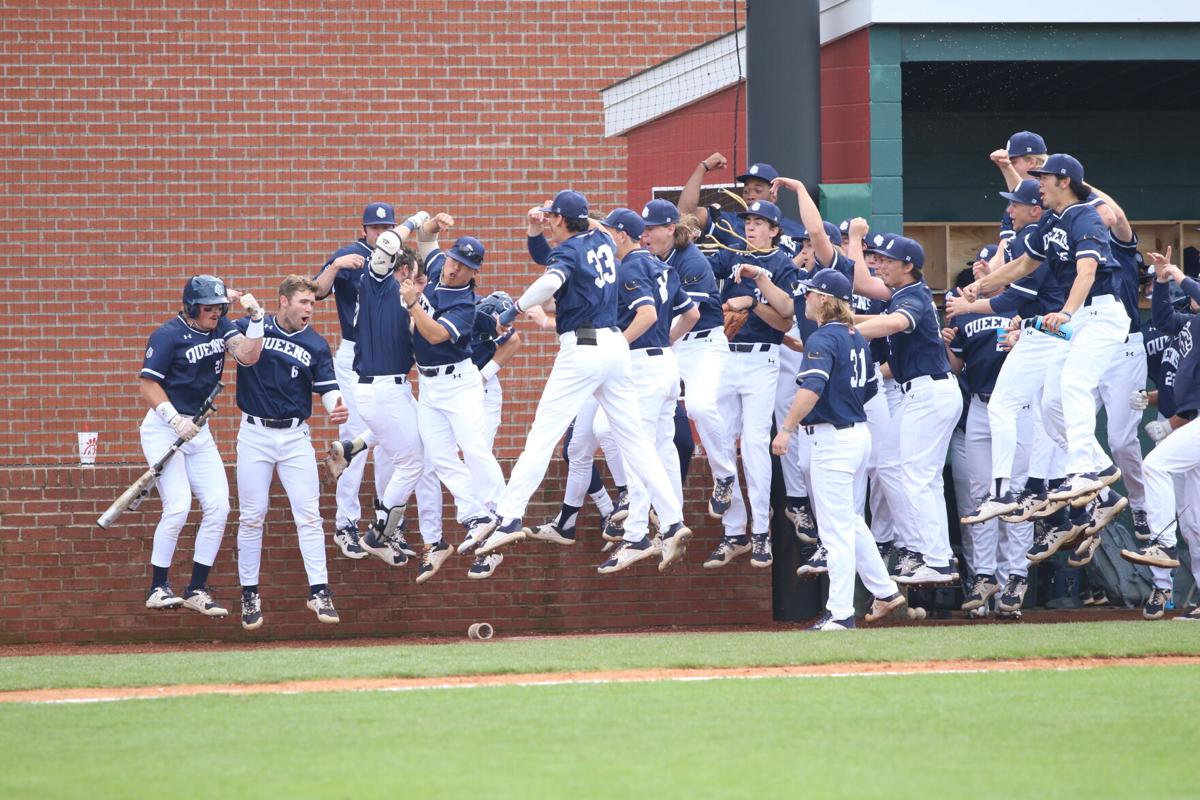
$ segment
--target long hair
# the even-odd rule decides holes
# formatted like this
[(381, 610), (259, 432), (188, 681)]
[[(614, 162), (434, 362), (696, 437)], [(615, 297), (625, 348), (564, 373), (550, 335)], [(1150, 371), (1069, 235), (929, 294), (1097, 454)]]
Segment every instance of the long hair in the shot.
[(692, 214), (682, 214), (675, 227), (673, 245), (675, 249), (681, 249), (694, 242), (700, 236), (700, 226), (698, 218)]
[(853, 325), (853, 313), (849, 304), (845, 301), (835, 297), (817, 292), (813, 294), (821, 300), (816, 309), (817, 323), (821, 325), (829, 322), (839, 322), (849, 326)]

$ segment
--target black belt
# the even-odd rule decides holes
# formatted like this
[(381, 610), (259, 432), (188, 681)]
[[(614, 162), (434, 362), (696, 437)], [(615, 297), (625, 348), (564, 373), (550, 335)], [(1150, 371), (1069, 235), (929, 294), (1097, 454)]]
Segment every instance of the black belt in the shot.
[[(850, 423), (843, 424), (821, 423), (817, 424), (830, 424), (836, 430), (843, 430), (853, 428), (857, 423)], [(816, 426), (815, 424), (813, 425), (807, 425), (803, 426), (807, 434), (812, 435)]]
[(708, 329), (697, 332), (685, 334), (682, 338), (683, 340), (700, 339), (706, 338), (712, 333), (714, 329)]
[(405, 384), (408, 380), (406, 376), (396, 375), (398, 376), (381, 377), (377, 376), (360, 376), (358, 382), (361, 384), (371, 384), (378, 380), (381, 382), (393, 382), (397, 384)]
[(296, 426), (303, 421), (294, 418), (284, 419), (275, 419), (261, 418), (246, 414), (245, 419), (249, 424), (256, 425), (271, 429), (290, 429)]
[(639, 351), (643, 353), (647, 356), (661, 356), (664, 352), (664, 348), (655, 347), (653, 348), (634, 348), (635, 351)]
[(932, 380), (937, 381), (950, 379), (951, 375), (950, 373), (942, 373), (926, 376), (918, 376), (918, 378), (907, 381), (900, 385), (902, 392), (907, 393), (911, 388), (913, 381), (918, 379), (921, 377), (928, 377)]
[(583, 345), (597, 345), (597, 330), (605, 330), (615, 332), (619, 330), (615, 327), (608, 327), (598, 328), (591, 326), (581, 326), (574, 331), (576, 335), (576, 344)]
[(1103, 298), (1109, 298), (1115, 301), (1117, 300), (1116, 296), (1110, 292), (1105, 294), (1100, 294), (1086, 298), (1083, 304), (1085, 307), (1092, 305), (1095, 300)]
[(729, 348), (731, 352), (745, 353), (756, 352), (769, 352), (772, 345), (767, 343), (755, 344), (729, 343)]
[(418, 366), (418, 370), (421, 375), (425, 377), (432, 377), (444, 374), (449, 374), (454, 373), (455, 365), (453, 364), (436, 367), (422, 367)]

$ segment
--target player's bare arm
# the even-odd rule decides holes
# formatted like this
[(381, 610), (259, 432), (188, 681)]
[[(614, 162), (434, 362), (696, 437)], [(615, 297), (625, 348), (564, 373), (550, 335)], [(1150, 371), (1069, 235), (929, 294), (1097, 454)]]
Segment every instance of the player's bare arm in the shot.
[(323, 299), (332, 293), (333, 284), (340, 270), (355, 270), (362, 269), (365, 265), (365, 258), (360, 254), (351, 253), (336, 258), (320, 272), (314, 280), (318, 286), (317, 299)]
[(836, 255), (836, 250), (825, 229), (821, 215), (803, 183), (799, 180), (780, 176), (772, 182), (772, 189), (777, 192), (780, 187), (786, 187), (795, 192), (798, 198), (801, 221), (808, 232), (817, 261), (824, 265), (831, 265)]
[(647, 303), (637, 308), (634, 318), (622, 333), (627, 342), (631, 343), (642, 336), (657, 322), (658, 314), (652, 303)]
[(1076, 276), (1062, 311), (1049, 314), (1043, 316), (1043, 323), (1047, 329), (1053, 332), (1057, 332), (1061, 325), (1069, 321), (1072, 315), (1082, 307), (1088, 296), (1093, 285), (1098, 264), (1097, 259), (1090, 257), (1085, 257), (1077, 260), (1076, 265)]
[(976, 299), (981, 295), (989, 295), (1032, 273), (1040, 263), (1028, 255), (1024, 254), (984, 277), (963, 288), (963, 296), (972, 301)]
[(854, 320), (854, 327), (864, 338), (871, 339), (881, 338), (901, 333), (907, 329), (910, 323), (909, 316), (896, 312), (877, 315), (855, 315)]
[(669, 340), (672, 345), (676, 342), (683, 336), (691, 331), (700, 318), (700, 312), (699, 307), (694, 305), (692, 308), (680, 315), (673, 321), (671, 329), (669, 333)]
[(795, 433), (801, 420), (805, 418), (812, 410), (820, 399), (820, 395), (808, 389), (798, 389), (784, 421), (772, 443), (772, 452), (777, 456), (787, 455), (791, 435)]
[(999, 169), (1006, 184), (1008, 191), (1013, 191), (1021, 181), (1021, 176), (1012, 165), (1011, 160), (1006, 149), (1002, 148), (991, 152), (990, 159)]
[(681, 214), (695, 214), (702, 229), (708, 224), (708, 209), (699, 206), (699, 200), (700, 190), (706, 175), (711, 171), (722, 169), (727, 165), (727, 159), (718, 152), (711, 155), (699, 162), (685, 183), (680, 195), (678, 206)]
[(407, 278), (400, 284), (400, 292), (405, 307), (408, 311), (419, 333), (431, 344), (437, 344), (450, 340), (450, 333), (444, 326), (437, 322), (426, 308), (426, 304), (419, 301), (421, 297), (421, 292), (417, 281), (411, 278)]
[(855, 293), (867, 298), (886, 301), (891, 299), (892, 292), (883, 280), (871, 274), (865, 260), (862, 242), (869, 231), (869, 225), (863, 217), (856, 217), (851, 220), (848, 235), (850, 240), (847, 244), (847, 255), (854, 263), (854, 276), (853, 289)]
[[(759, 293), (772, 310), (784, 317), (791, 317), (794, 313), (794, 304), (791, 296), (773, 282), (771, 273), (762, 267), (754, 264), (740, 264), (733, 273), (733, 278), (737, 283), (747, 279), (753, 280)], [(763, 316), (764, 320), (771, 324), (769, 317)], [(790, 329), (790, 324), (782, 331)]]

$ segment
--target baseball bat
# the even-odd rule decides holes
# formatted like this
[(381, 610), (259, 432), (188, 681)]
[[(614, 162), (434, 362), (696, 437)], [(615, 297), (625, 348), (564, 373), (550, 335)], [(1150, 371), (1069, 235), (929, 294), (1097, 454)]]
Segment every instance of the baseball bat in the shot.
[[(175, 454), (185, 443), (185, 439), (179, 437), (161, 458), (127, 488), (107, 509), (97, 520), (98, 527), (108, 529), (126, 510), (135, 510), (154, 488), (166, 465)], [(195, 424), (201, 427), (216, 410), (213, 404), (216, 397), (225, 386), (219, 380), (213, 390), (203, 403), (200, 410), (192, 419)]]

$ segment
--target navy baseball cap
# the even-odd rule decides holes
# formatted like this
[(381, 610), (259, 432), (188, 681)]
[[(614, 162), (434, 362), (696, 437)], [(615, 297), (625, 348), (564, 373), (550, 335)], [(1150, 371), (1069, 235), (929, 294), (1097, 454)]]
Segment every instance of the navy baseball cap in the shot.
[(479, 270), (483, 263), (485, 252), (484, 246), (476, 237), (464, 236), (456, 240), (454, 244), (446, 253), (448, 257), (474, 270)]
[(1029, 175), (1053, 175), (1057, 177), (1067, 177), (1081, 183), (1084, 182), (1084, 168), (1079, 161), (1069, 154), (1055, 154), (1050, 156), (1042, 167), (1029, 170)]
[(1032, 131), (1019, 131), (1011, 136), (1006, 145), (1007, 154), (1010, 158), (1025, 155), (1039, 155), (1048, 153), (1044, 138)]
[(844, 240), (841, 232), (838, 226), (829, 221), (823, 221), (823, 226), (831, 242), (836, 246), (841, 246)]
[(380, 202), (368, 204), (364, 210), (362, 222), (363, 226), (372, 225), (396, 225), (395, 212), (393, 206), (389, 204)]
[(885, 255), (890, 255), (887, 249), (896, 234), (880, 232), (868, 236), (864, 249), (865, 253), (873, 253)]
[(885, 257), (894, 259), (911, 264), (918, 269), (924, 268), (924, 252), (922, 246), (916, 241), (901, 235), (893, 235), (881, 246), (875, 245), (873, 237), (871, 246), (866, 249), (870, 252), (874, 252)]
[(642, 217), (630, 209), (622, 207), (617, 207), (600, 223), (606, 227), (622, 231), (635, 240), (642, 235), (645, 225)]
[(559, 192), (551, 203), (545, 207), (539, 210), (544, 213), (550, 213), (569, 218), (584, 219), (588, 217), (588, 203), (586, 197), (580, 193), (573, 190), (564, 190)]
[(762, 200), (756, 200), (748, 206), (746, 210), (738, 212), (738, 216), (744, 219), (751, 216), (761, 217), (776, 226), (781, 225), (782, 215), (778, 207), (773, 202)]
[(680, 216), (678, 208), (668, 200), (659, 198), (651, 200), (643, 209), (642, 216), (645, 226), (660, 226), (678, 223)]
[(978, 260), (989, 261), (995, 255), (998, 249), (997, 245), (993, 244), (989, 244), (982, 247), (975, 257), (975, 258), (967, 261), (966, 264), (969, 267), (973, 266)]
[(824, 268), (815, 273), (811, 279), (800, 281), (801, 285), (805, 286), (808, 291), (813, 291), (831, 296), (848, 302), (852, 301), (852, 287), (850, 281), (840, 272), (831, 268)]
[(1039, 189), (1038, 182), (1031, 178), (1022, 180), (1014, 190), (1010, 192), (1003, 192), (997, 193), (1003, 198), (1015, 203), (1027, 205), (1033, 205), (1041, 207), (1043, 203)]
[(749, 179), (758, 179), (770, 183), (780, 176), (778, 172), (772, 165), (763, 162), (759, 162), (751, 165), (746, 172), (740, 175), (736, 176), (736, 181), (744, 183)]

